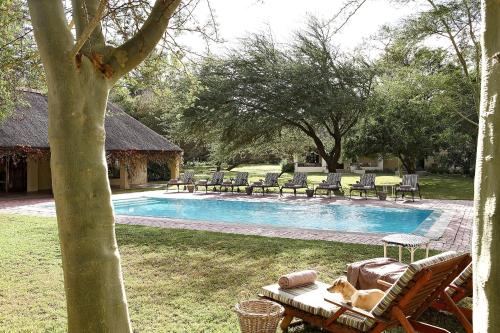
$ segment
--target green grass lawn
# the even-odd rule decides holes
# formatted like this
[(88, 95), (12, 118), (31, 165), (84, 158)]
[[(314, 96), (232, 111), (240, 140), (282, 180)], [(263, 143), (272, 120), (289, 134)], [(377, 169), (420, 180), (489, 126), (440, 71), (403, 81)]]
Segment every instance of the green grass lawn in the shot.
[[(473, 200), (473, 178), (460, 175), (436, 175), (424, 175), (419, 177), (423, 197), (429, 199), (440, 199), (457, 200), (455, 199), (469, 200)], [(256, 181), (263, 178), (267, 172), (281, 172), (280, 165), (270, 165), (261, 164), (257, 165), (241, 165), (229, 171), (224, 171), (227, 178), (234, 177), (238, 171), (244, 171), (249, 172), (249, 182)], [(376, 184), (398, 184), (402, 179), (392, 174), (377, 174), (376, 180)], [(204, 166), (195, 168), (197, 179), (209, 178), (214, 167)], [(342, 178), (342, 186), (345, 188), (359, 180), (359, 175), (353, 174), (345, 174)], [(308, 178), (309, 186), (319, 183), (327, 177), (322, 173), (309, 173)], [(293, 173), (284, 173), (280, 179), (280, 184), (293, 177)]]
[[(136, 332), (238, 332), (236, 317), (231, 308), (238, 300), (256, 296), (260, 286), (277, 281), (279, 275), (290, 271), (313, 268), (319, 272), (321, 280), (330, 281), (342, 274), (346, 264), (354, 261), (383, 255), (380, 246), (355, 245), (321, 241), (306, 241), (183, 230), (160, 229), (135, 226), (117, 225), (117, 232), (131, 317)], [(0, 332), (65, 332), (65, 308), (60, 254), (55, 219), (48, 218), (7, 215), (0, 215)], [(432, 312), (425, 315), (426, 320), (455, 332), (463, 332), (453, 317)], [(299, 327), (292, 332), (317, 332)], [(392, 249), (391, 255), (396, 257), (396, 250)]]

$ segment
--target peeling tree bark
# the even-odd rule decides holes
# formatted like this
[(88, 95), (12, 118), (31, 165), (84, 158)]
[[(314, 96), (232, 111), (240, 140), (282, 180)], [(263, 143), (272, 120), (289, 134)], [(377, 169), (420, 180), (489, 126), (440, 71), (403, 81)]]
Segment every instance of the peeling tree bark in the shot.
[[(181, 0), (157, 0), (148, 19), (141, 30), (121, 47), (115, 48), (105, 45), (100, 25), (84, 17), (82, 8), (93, 17), (103, 11), (98, 0), (72, 0), (73, 19), (77, 30), (77, 45), (68, 27), (61, 0), (28, 0), (29, 8), (36, 40), (47, 77), (49, 117), (49, 140), (51, 151), (51, 163), (52, 179), (61, 248), (67, 306), (69, 332), (112, 332), (123, 333), (132, 332), (127, 305), (114, 226), (114, 219), (104, 146), (105, 138), (104, 120), (109, 90), (118, 79), (141, 62), (157, 44), (166, 29), (168, 21)], [(120, 51), (122, 61), (117, 65), (113, 53)], [(75, 44), (82, 50), (74, 57)], [(87, 27), (90, 21), (97, 30)]]
[(491, 333), (498, 332), (500, 325), (500, 293), (498, 289), (500, 285), (500, 134), (500, 0), (482, 0), (482, 80), (480, 118), (478, 144), (478, 152), (476, 165), (475, 194), (474, 202), (475, 208), (473, 240), (474, 290), (474, 332)]

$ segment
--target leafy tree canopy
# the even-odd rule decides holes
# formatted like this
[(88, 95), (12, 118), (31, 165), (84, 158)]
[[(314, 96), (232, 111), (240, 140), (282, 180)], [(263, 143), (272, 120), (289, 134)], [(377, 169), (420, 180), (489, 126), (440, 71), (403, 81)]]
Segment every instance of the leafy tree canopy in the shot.
[(17, 0), (6, 0), (0, 2), (0, 120), (12, 110), (15, 104), (20, 102), (19, 95), (16, 90), (20, 88), (29, 88), (41, 90), (45, 90), (45, 83), (43, 71), (29, 24), (26, 5), (23, 1)]
[(193, 107), (186, 110), (183, 115), (183, 121), (187, 129), (200, 136), (213, 135), (220, 137), (220, 142), (236, 147), (249, 146), (260, 140), (271, 141), (285, 129), (292, 129), (300, 131), (312, 141), (321, 157), (326, 160), (329, 170), (335, 170), (340, 156), (342, 139), (357, 122), (366, 110), (366, 102), (371, 90), (373, 74), (369, 66), (363, 59), (343, 54), (332, 45), (329, 28), (316, 19), (311, 18), (307, 29), (297, 33), (293, 44), (287, 47), (276, 44), (269, 35), (254, 35), (245, 39), (240, 49), (232, 52), (226, 57), (209, 59), (203, 64), (198, 74), (202, 88)]
[(385, 55), (377, 65), (379, 71), (373, 97), (370, 102), (370, 112), (357, 128), (357, 134), (351, 137), (346, 146), (346, 152), (351, 159), (361, 155), (377, 153), (399, 157), (407, 172), (414, 172), (416, 168), (416, 160), (423, 159), (451, 146), (445, 144), (445, 140), (453, 140), (444, 134), (446, 130), (455, 119), (449, 115), (455, 110), (473, 102), (461, 96), (459, 86), (463, 81), (458, 68), (449, 62), (443, 50), (433, 50), (426, 48), (399, 48), (399, 44), (395, 46)]
[(462, 83), (467, 89), (467, 93), (472, 97), (473, 107), (466, 110), (461, 110), (456, 115), (477, 127), (478, 123), (479, 98), (480, 94), (480, 67), (481, 49), (479, 37), (480, 29), (480, 0), (397, 0), (401, 3), (419, 3), (423, 5), (423, 9), (394, 26), (382, 28), (381, 38), (392, 48), (393, 43), (405, 44), (409, 47), (433, 47), (438, 49), (444, 45), (449, 45), (447, 52), (450, 61), (454, 62), (460, 71), (456, 72), (462, 76)]

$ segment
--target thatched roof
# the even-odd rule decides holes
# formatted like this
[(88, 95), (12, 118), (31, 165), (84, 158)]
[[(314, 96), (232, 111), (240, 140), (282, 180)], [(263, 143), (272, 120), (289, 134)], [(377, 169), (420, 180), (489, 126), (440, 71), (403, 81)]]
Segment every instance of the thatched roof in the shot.
[[(49, 148), (48, 139), (48, 105), (46, 96), (36, 92), (23, 91), (24, 96), (23, 101), (4, 121), (0, 123), (0, 148), (10, 148), (22, 146), (43, 149)], [(127, 114), (114, 104), (108, 102), (108, 108), (105, 121), (106, 137), (106, 151), (136, 150), (140, 151), (163, 152), (182, 152), (182, 149)]]

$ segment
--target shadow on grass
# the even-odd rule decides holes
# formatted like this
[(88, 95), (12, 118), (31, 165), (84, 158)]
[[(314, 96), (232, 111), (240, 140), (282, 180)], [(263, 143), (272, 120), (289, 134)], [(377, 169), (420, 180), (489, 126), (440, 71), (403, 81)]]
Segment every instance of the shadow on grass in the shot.
[[(261, 286), (276, 282), (281, 274), (297, 270), (312, 268), (319, 272), (321, 281), (329, 282), (343, 273), (346, 263), (382, 255), (382, 248), (378, 246), (358, 245), (319, 241), (307, 241), (227, 234), (199, 231), (164, 229), (137, 226), (117, 225), (116, 230), (121, 253), (125, 284), (133, 326), (136, 332), (238, 332), (238, 322), (232, 308), (238, 300), (257, 296)], [(2, 215), (0, 219), (2, 230), (0, 237), (0, 286), (3, 317), (0, 321), (5, 331), (42, 332), (65, 332), (65, 307), (60, 256), (55, 219), (48, 218)], [(429, 320), (454, 332), (461, 331), (451, 318), (431, 313)], [(315, 332), (301, 327), (293, 331), (297, 333)], [(398, 251), (392, 247), (389, 255), (395, 257)]]
[[(181, 313), (179, 309), (190, 308), (190, 315), (194, 321), (209, 317), (219, 322), (221, 326), (216, 331), (225, 327), (231, 332), (237, 324), (235, 316), (230, 309), (239, 299), (257, 296), (261, 286), (276, 282), (280, 274), (303, 269), (317, 269), (321, 280), (328, 282), (343, 274), (347, 263), (364, 259), (382, 256), (382, 247), (321, 241), (307, 241), (216, 233), (212, 232), (168, 229), (159, 229), (137, 226), (119, 226), (116, 230), (123, 257), (125, 276), (131, 299), (141, 299), (143, 303), (136, 311), (141, 314), (146, 304), (165, 305), (180, 318), (178, 324), (193, 330), (198, 328), (187, 323), (186, 313)], [(301, 327), (293, 332), (310, 332), (307, 328)], [(389, 254), (396, 257), (397, 250), (391, 247)], [(205, 328), (208, 332), (210, 327), (210, 322)], [(441, 315), (430, 316), (440, 319)], [(140, 322), (150, 322), (148, 318)], [(451, 325), (452, 330), (457, 326)]]

